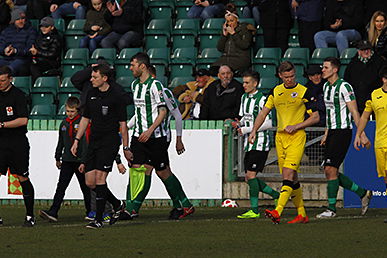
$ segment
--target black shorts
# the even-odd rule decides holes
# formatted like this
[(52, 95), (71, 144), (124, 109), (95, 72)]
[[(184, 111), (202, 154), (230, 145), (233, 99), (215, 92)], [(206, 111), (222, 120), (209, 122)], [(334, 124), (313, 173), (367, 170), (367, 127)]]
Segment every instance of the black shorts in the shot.
[(246, 172), (249, 171), (262, 172), (264, 168), (268, 155), (269, 152), (267, 151), (261, 151), (253, 150), (246, 153), (245, 152), (244, 163), (244, 167)]
[(25, 177), (29, 177), (29, 156), (30, 148), (28, 140), (25, 134), (18, 135), (10, 137), (0, 137), (0, 174), (6, 175), (9, 167), (11, 173), (14, 174)]
[(352, 129), (329, 129), (326, 141), (324, 155), (323, 166), (329, 166), (339, 168), (343, 161), (347, 153), (350, 144), (352, 140)]
[(168, 148), (168, 144), (166, 138), (167, 137), (154, 138), (150, 138), (147, 142), (143, 143), (139, 142), (137, 137), (132, 136), (131, 145), (130, 147), (133, 153), (133, 160), (132, 164), (139, 164), (137, 165), (147, 164), (152, 166), (157, 170), (155, 171), (160, 171), (166, 169), (169, 164)]
[(113, 163), (116, 157), (119, 150), (121, 143), (120, 137), (118, 133), (114, 134), (106, 135), (104, 137), (96, 138), (95, 139), (91, 138), (90, 143), (87, 148), (86, 156), (85, 161), (85, 171), (88, 172), (95, 169), (107, 172), (113, 171), (112, 170)]

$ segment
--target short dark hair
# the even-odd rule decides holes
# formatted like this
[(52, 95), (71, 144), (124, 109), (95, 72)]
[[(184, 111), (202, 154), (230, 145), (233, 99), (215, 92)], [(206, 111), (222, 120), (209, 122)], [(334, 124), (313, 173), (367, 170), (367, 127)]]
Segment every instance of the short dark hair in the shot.
[(386, 78), (387, 80), (387, 65), (384, 66), (380, 69), (379, 74), (380, 78)]
[(9, 66), (3, 65), (5, 66), (0, 66), (0, 75), (2, 75), (7, 74), (9, 78), (11, 75), (12, 77), (12, 71)]
[(139, 52), (132, 56), (132, 57), (130, 61), (132, 62), (135, 58), (139, 64), (144, 64), (148, 69), (151, 65), (150, 60), (150, 58), (147, 53), (141, 52)]
[(65, 105), (66, 106), (70, 108), (74, 108), (79, 109), (80, 105), (80, 99), (75, 96), (71, 96), (66, 100)]
[(260, 74), (256, 71), (252, 70), (249, 70), (245, 71), (242, 75), (242, 77), (250, 77), (257, 82), (259, 82), (260, 78)]
[(95, 66), (94, 65), (92, 69), (94, 72), (98, 72), (102, 75), (100, 76), (107, 76), (109, 80), (113, 75), (113, 70), (108, 66), (110, 65), (104, 64), (99, 64)]
[(328, 57), (324, 59), (324, 62), (328, 62), (332, 64), (331, 65), (339, 70), (340, 68), (340, 66), (341, 64), (339, 59), (335, 57)]
[(278, 68), (278, 73), (289, 72), (292, 70), (295, 70), (295, 67), (293, 63), (289, 61), (284, 61), (281, 63), (280, 64)]
[(155, 78), (157, 76), (156, 69), (154, 65), (150, 65), (148, 68), (149, 73), (153, 76), (154, 74)]

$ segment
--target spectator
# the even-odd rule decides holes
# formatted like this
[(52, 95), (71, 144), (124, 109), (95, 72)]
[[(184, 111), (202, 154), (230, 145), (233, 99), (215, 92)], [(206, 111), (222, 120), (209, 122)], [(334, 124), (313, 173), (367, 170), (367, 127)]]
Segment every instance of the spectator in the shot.
[(321, 30), (323, 16), (324, 4), (323, 0), (291, 0), (291, 6), (298, 23), (298, 31), (300, 47), (305, 48), (309, 48), (311, 54), (315, 48), (314, 40), (314, 36), (317, 32)]
[(45, 17), (51, 15), (50, 8), (52, 0), (29, 0), (27, 3), (27, 7), (26, 14), (27, 18), (31, 20), (32, 19), (36, 19), (40, 20)]
[(364, 17), (363, 22), (364, 20), (364, 25), (368, 24), (373, 14), (377, 11), (381, 11), (385, 13), (386, 15), (387, 11), (387, 7), (386, 0), (364, 0), (364, 6), (363, 4), (364, 12)]
[(107, 3), (107, 7), (113, 17), (112, 24), (112, 30), (101, 42), (101, 46), (104, 48), (114, 48), (116, 47), (120, 50), (124, 48), (134, 47), (138, 47), (142, 45), (143, 41), (143, 28), (144, 24), (143, 5), (143, 1), (139, 0), (133, 0), (129, 1), (122, 1), (118, 7), (117, 2), (113, 3), (109, 1)]
[(251, 51), (250, 47), (251, 47), (253, 40), (253, 35), (256, 31), (254, 26), (250, 24), (238, 22), (238, 16), (236, 13), (236, 7), (232, 4), (228, 4), (226, 8), (226, 12), (225, 17), (226, 20), (223, 26), (222, 34), (217, 44), (217, 49), (222, 52), (222, 56), (214, 63), (212, 65), (211, 70), (211, 74), (216, 74), (222, 64), (226, 64), (234, 71), (236, 71), (241, 74), (248, 69), (251, 65), (251, 59), (250, 55)]
[(14, 7), (21, 10), (25, 13), (27, 8), (27, 4), (29, 0), (16, 0), (12, 1), (14, 2)]
[(12, 1), (13, 0), (0, 0), (0, 33), (9, 25), (11, 18), (11, 9), (12, 9), (14, 5)]
[(244, 18), (253, 18), (255, 22), (256, 26), (260, 24), (260, 15), (258, 7), (260, 1), (258, 0), (249, 0), (247, 4), (243, 9), (242, 13)]
[(88, 3), (87, 0), (76, 0), (78, 1), (70, 0), (53, 0), (51, 5), (50, 8), (50, 13), (51, 11), (53, 19), (58, 19), (63, 18), (69, 15), (74, 15), (75, 13), (75, 19), (85, 19), (85, 15)]
[(222, 17), (224, 13), (225, 4), (227, 4), (228, 0), (193, 0), (194, 4), (189, 10), (187, 14), (188, 18), (199, 18), (203, 21), (209, 18), (220, 17)]
[(362, 0), (327, 0), (324, 21), (324, 31), (317, 32), (314, 37), (314, 40), (316, 48), (327, 48), (329, 44), (335, 44), (340, 54), (347, 48), (349, 47), (349, 43), (353, 41), (357, 41), (361, 39), (361, 33), (363, 26), (362, 20), (363, 14)]
[(259, 0), (260, 24), (263, 28), (264, 44), (265, 47), (280, 47), (283, 53), (285, 52), (288, 47), (288, 41), (290, 30), (292, 23), (289, 0), (272, 0), (268, 1), (264, 0)]
[(91, 5), (92, 5), (91, 9), (87, 12), (85, 25), (84, 26), (84, 30), (87, 35), (81, 40), (80, 44), (80, 48), (89, 48), (89, 52), (92, 53), (97, 48), (104, 37), (111, 31), (111, 27), (107, 21), (107, 17), (110, 14), (102, 0), (91, 0)]
[(60, 60), (62, 48), (62, 39), (58, 32), (54, 26), (54, 20), (49, 16), (43, 18), (40, 22), (40, 31), (37, 36), (36, 41), (29, 50), (33, 58), (32, 63), (30, 67), (31, 74), (33, 82), (39, 77), (43, 75), (51, 76), (60, 74)]
[(372, 91), (382, 86), (382, 82), (378, 75), (381, 68), (386, 62), (377, 54), (372, 50), (372, 46), (368, 41), (364, 40), (357, 43), (357, 49), (358, 54), (354, 57), (352, 59), (345, 71), (344, 78), (345, 81), (352, 85), (356, 97), (357, 105), (360, 114), (362, 114), (365, 107), (365, 103), (371, 96)]
[(188, 82), (184, 85), (180, 85), (173, 89), (173, 93), (180, 103), (179, 108), (181, 114), (183, 119), (187, 120), (188, 119), (198, 119), (200, 112), (200, 108), (203, 103), (204, 93), (208, 86), (215, 80), (206, 69), (200, 69), (195, 72), (195, 81)]
[(25, 13), (19, 9), (14, 9), (11, 14), (11, 24), (2, 31), (0, 35), (0, 53), (3, 57), (3, 59), (0, 59), (0, 65), (8, 65), (11, 69), (14, 75), (18, 75), (29, 71), (29, 65), (31, 60), (29, 50), (35, 42), (36, 36), (36, 32), (31, 25), (31, 24), (26, 21)]
[(373, 15), (369, 23), (368, 38), (369, 41), (374, 48), (378, 42), (378, 38), (382, 35), (382, 31), (387, 27), (387, 23), (386, 21), (387, 19), (386, 14), (380, 11), (376, 11)]
[(242, 84), (233, 78), (233, 73), (230, 67), (226, 65), (222, 65), (219, 69), (218, 77), (219, 79), (211, 83), (206, 90), (204, 94), (204, 99), (200, 111), (199, 119), (204, 120), (222, 120), (231, 119), (233, 120), (238, 117), (241, 97), (244, 93), (244, 90)]
[(385, 27), (383, 31), (381, 33), (379, 37), (376, 45), (375, 48), (376, 53), (377, 53), (385, 59), (387, 60), (387, 27)]

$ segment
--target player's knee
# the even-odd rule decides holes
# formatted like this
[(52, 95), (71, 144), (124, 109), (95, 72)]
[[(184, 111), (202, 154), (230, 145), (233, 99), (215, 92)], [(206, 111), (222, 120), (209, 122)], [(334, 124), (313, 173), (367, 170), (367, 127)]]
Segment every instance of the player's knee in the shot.
[(163, 180), (165, 180), (172, 175), (172, 173), (168, 168), (160, 171), (156, 171), (156, 173), (160, 179), (161, 178)]

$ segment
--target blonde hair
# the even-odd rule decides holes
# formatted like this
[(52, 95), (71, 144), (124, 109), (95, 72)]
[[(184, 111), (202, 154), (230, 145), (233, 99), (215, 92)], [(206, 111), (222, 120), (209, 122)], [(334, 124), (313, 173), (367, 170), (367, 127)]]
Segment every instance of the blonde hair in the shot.
[(384, 17), (385, 21), (385, 25), (384, 29), (387, 25), (387, 18), (385, 13), (381, 11), (376, 11), (373, 15), (370, 21), (369, 25), (368, 38), (373, 47), (374, 45), (375, 47), (378, 38), (380, 35), (381, 31), (377, 31), (376, 27), (375, 26), (375, 22), (377, 17), (380, 16)]
[(14, 2), (11, 0), (5, 0), (4, 2), (8, 5), (11, 10), (14, 8)]

